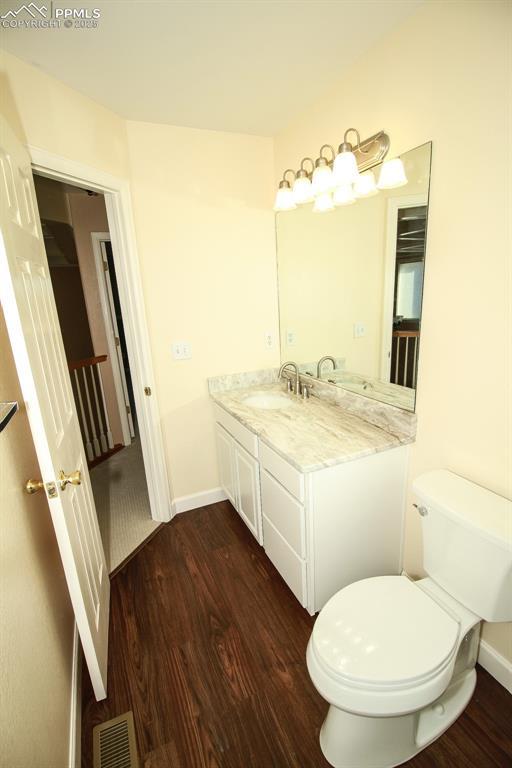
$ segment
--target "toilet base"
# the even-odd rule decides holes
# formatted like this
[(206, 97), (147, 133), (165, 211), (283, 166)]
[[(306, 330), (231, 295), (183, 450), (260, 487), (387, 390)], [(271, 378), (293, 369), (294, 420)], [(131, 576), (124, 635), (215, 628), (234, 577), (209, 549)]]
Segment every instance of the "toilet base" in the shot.
[(331, 705), (320, 732), (320, 745), (325, 758), (335, 768), (392, 768), (407, 761), (439, 737), (459, 716), (465, 708), (473, 693), (476, 683), (476, 672), (473, 667), (457, 677), (437, 700), (428, 706), (416, 712), (395, 717), (367, 717), (350, 713)]

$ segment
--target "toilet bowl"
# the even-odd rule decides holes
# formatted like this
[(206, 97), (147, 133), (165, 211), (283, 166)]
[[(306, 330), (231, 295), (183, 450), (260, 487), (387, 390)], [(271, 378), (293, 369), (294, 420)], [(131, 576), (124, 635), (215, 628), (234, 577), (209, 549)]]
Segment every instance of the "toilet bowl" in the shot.
[(438, 738), (461, 714), (474, 692), (481, 620), (504, 621), (512, 619), (509, 596), (512, 585), (512, 503), (449, 472), (440, 470), (419, 477), (414, 484), (422, 520), (425, 567), (430, 577), (414, 582), (405, 576), (377, 576), (350, 584), (335, 594), (319, 612), (307, 649), (307, 667), (313, 683), (330, 707), (320, 733), (321, 749), (333, 768), (391, 768), (405, 762)]
[(446, 730), (465, 707), (473, 692), (476, 680), (474, 668), (477, 653), (480, 619), (441, 591), (429, 578), (415, 583), (403, 576), (373, 577), (351, 584), (333, 596), (323, 608), (315, 624), (307, 650), (307, 663), (310, 676), (319, 693), (331, 705), (320, 735), (322, 751), (334, 768), (388, 768), (409, 759)]

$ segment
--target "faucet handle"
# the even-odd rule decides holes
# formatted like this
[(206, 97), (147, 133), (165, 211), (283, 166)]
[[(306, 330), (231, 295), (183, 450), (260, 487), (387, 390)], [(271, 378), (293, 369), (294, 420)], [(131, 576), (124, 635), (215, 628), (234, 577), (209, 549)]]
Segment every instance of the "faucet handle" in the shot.
[(288, 393), (294, 392), (293, 391), (293, 384), (291, 379), (287, 377), (286, 378), (286, 388)]

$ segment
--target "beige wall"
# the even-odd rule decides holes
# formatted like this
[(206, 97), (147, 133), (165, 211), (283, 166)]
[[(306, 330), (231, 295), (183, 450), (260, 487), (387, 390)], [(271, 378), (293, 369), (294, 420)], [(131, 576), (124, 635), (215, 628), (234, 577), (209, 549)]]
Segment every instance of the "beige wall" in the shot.
[[(417, 402), (418, 432), (410, 467), (410, 483), (417, 474), (435, 467), (446, 467), (505, 496), (511, 497), (510, 390), (506, 353), (510, 353), (509, 321), (510, 285), (507, 280), (511, 245), (504, 227), (510, 216), (506, 146), (510, 140), (507, 105), (510, 94), (510, 2), (430, 2), (349, 69), (337, 88), (293, 123), (275, 142), (276, 178), (288, 167), (296, 167), (301, 157), (312, 154), (325, 142), (338, 144), (345, 129), (355, 125), (365, 137), (384, 127), (392, 139), (391, 157), (429, 140), (433, 141), (432, 169), (422, 333)], [(405, 567), (412, 573), (421, 573), (421, 535), (418, 517), (409, 506), (406, 537)], [(498, 651), (512, 661), (512, 625), (486, 626), (484, 635)], [(475, 138), (490, 136), (476, 152)], [(452, 346), (452, 338), (458, 339), (456, 351)]]
[[(129, 122), (128, 129), (133, 205), (155, 373), (169, 470), (175, 496), (180, 497), (218, 486), (211, 406), (207, 395), (206, 376), (278, 365), (277, 321), (273, 202), (273, 159), (271, 139), (142, 123)], [(174, 361), (171, 355), (172, 341), (190, 341), (193, 354), (192, 360)], [(265, 348), (264, 334), (269, 329), (275, 333), (276, 345), (272, 351)]]
[[(0, 561), (1, 565), (0, 602), (0, 730), (2, 734), (0, 766), (7, 768), (65, 768), (68, 764), (71, 687), (72, 649), (74, 619), (45, 494), (30, 496), (22, 489), (26, 479), (39, 477), (39, 469), (24, 408), (12, 420), (0, 436)], [(22, 400), (3, 315), (0, 310), (0, 401)]]
[(7, 115), (13, 127), (20, 136), (24, 136), (29, 145), (75, 160), (120, 177), (128, 177), (125, 123), (122, 118), (32, 66), (0, 50), (0, 87), (2, 112)]
[[(95, 356), (109, 354), (105, 325), (102, 313), (95, 259), (92, 245), (91, 232), (109, 232), (104, 196), (91, 196), (81, 193), (68, 192), (67, 197), (69, 204), (86, 307)], [(101, 366), (106, 402), (114, 444), (123, 444), (123, 438), (121, 422), (113, 375), (112, 363), (109, 357)]]

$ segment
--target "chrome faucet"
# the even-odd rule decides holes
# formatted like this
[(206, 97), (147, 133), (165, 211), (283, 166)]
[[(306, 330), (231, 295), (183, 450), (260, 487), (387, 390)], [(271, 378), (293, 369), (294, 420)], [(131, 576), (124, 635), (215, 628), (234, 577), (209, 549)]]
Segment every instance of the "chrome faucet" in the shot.
[[(295, 386), (294, 391), (297, 396), (301, 395), (300, 394), (300, 386), (299, 369), (297, 363), (291, 361), (287, 361), (281, 365), (278, 376), (278, 380), (280, 380), (286, 368), (293, 367), (295, 370)], [(290, 379), (286, 377), (289, 383)]]
[(333, 369), (336, 369), (337, 366), (334, 357), (330, 356), (324, 356), (318, 361), (317, 368), (317, 378), (320, 379), (321, 377), (321, 370), (322, 366), (325, 361), (329, 360), (331, 361), (333, 365)]

